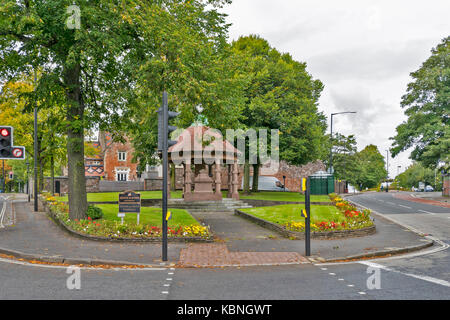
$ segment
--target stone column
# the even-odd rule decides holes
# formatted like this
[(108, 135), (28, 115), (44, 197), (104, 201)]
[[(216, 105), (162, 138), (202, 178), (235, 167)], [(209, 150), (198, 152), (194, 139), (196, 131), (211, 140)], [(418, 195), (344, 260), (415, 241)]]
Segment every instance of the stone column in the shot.
[(236, 200), (239, 200), (239, 195), (238, 191), (239, 185), (238, 187), (239, 182), (238, 173), (239, 173), (237, 160), (235, 160), (235, 162), (233, 165), (233, 183), (232, 181), (233, 187), (232, 198)]
[(216, 166), (215, 175), (216, 173), (215, 182), (215, 189), (216, 187), (215, 193), (218, 197), (222, 198), (221, 187), (221, 169), (220, 160), (217, 160), (216, 162)]
[(232, 165), (228, 164), (227, 166), (228, 182), (228, 187), (227, 198), (232, 198), (232, 194), (233, 190), (232, 191), (233, 186), (232, 181), (233, 181), (232, 170)]
[(192, 173), (190, 160), (185, 163), (185, 178), (184, 193), (185, 197), (187, 193), (189, 196), (191, 193), (192, 187)]

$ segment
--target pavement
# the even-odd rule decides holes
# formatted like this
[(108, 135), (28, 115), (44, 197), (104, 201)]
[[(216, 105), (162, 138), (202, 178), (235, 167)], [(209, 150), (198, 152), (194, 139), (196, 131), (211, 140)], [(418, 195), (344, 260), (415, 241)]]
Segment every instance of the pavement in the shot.
[[(209, 225), (216, 237), (215, 243), (168, 243), (168, 263), (161, 262), (161, 251), (162, 247), (160, 243), (122, 243), (86, 240), (74, 237), (61, 229), (43, 212), (33, 212), (32, 203), (28, 203), (26, 195), (16, 194), (8, 203), (13, 220), (13, 224), (0, 229), (0, 254), (24, 260), (73, 265), (121, 265), (151, 267), (161, 267), (161, 265), (170, 265), (180, 267), (209, 267), (301, 264), (359, 259), (397, 254), (422, 249), (433, 244), (431, 240), (426, 239), (422, 236), (379, 215), (374, 214), (377, 233), (363, 237), (332, 240), (311, 240), (312, 257), (305, 257), (305, 244), (303, 240), (289, 240), (273, 232), (227, 212), (197, 213), (196, 218)], [(0, 198), (0, 209), (4, 203)]]

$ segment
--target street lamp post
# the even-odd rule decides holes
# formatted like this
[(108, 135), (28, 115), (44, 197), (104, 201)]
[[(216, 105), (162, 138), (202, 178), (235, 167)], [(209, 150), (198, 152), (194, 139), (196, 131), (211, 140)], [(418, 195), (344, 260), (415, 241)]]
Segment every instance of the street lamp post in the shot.
[(345, 114), (355, 114), (358, 112), (352, 112), (348, 111), (346, 112), (332, 113), (331, 115), (331, 119), (330, 132), (331, 130), (330, 137), (330, 158), (329, 173), (331, 174), (334, 172), (332, 162), (332, 154), (333, 144), (332, 140), (333, 136), (333, 117), (334, 115)]
[[(34, 191), (34, 211), (38, 213), (38, 170), (37, 172), (38, 166), (37, 159), (38, 155), (37, 134), (37, 116), (38, 116), (37, 112), (37, 108), (38, 107), (34, 106)], [(37, 79), (37, 75), (35, 69), (34, 76), (34, 81), (36, 85)]]

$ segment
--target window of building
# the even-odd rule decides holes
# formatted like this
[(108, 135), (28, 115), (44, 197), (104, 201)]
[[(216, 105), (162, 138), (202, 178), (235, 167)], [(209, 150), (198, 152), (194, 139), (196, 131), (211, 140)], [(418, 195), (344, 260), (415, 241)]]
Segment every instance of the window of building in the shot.
[(127, 181), (127, 174), (125, 173), (118, 173), (117, 176), (117, 181)]
[(121, 161), (126, 161), (126, 152), (118, 152), (118, 160)]

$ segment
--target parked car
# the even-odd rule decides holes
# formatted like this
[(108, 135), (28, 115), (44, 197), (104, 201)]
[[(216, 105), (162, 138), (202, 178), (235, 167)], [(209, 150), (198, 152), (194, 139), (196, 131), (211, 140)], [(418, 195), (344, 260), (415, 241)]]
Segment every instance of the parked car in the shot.
[(434, 190), (432, 186), (428, 185), (425, 187), (425, 192), (433, 192)]
[[(289, 191), (289, 189), (288, 188), (284, 189), (283, 185), (277, 178), (268, 176), (259, 176), (258, 179), (258, 190), (261, 191)], [(250, 188), (252, 185), (252, 176), (250, 176)], [(241, 188), (243, 188), (243, 180), (242, 183)]]

